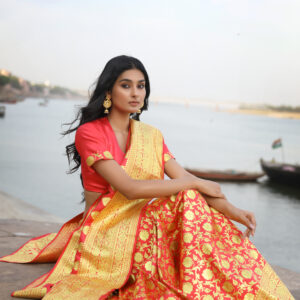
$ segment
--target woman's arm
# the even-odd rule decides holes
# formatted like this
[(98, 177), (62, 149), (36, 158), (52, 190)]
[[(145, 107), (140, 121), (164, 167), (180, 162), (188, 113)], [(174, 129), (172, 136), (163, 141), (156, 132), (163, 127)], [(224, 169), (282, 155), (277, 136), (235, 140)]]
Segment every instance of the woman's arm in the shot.
[(93, 167), (96, 171), (99, 174), (117, 190), (123, 194), (126, 198), (130, 199), (151, 198), (167, 196), (177, 193), (182, 190), (189, 189), (196, 189), (203, 192), (207, 192), (211, 196), (222, 197), (223, 195), (218, 184), (199, 179), (193, 176), (184, 176), (168, 180), (137, 180), (133, 179), (121, 168), (115, 160), (99, 160), (93, 164)]
[[(220, 185), (216, 182), (199, 178), (193, 175), (187, 171), (179, 164), (177, 162), (175, 159), (169, 159), (165, 164), (165, 172), (168, 177), (172, 179), (187, 178), (188, 178), (197, 182), (199, 188), (197, 189), (202, 193), (208, 195), (212, 197), (218, 197), (220, 198), (225, 197), (223, 193), (221, 191)], [(210, 192), (215, 188), (219, 191), (219, 195), (213, 194)]]
[(222, 193), (219, 184), (212, 181), (200, 179), (188, 172), (177, 163), (174, 159), (170, 159), (165, 165), (165, 173), (172, 179), (168, 180), (137, 180), (130, 177), (116, 161), (112, 160), (100, 160), (94, 163), (93, 167), (96, 171), (99, 174), (117, 190), (123, 194), (129, 200), (144, 198), (151, 198), (167, 196), (177, 193), (182, 190), (189, 189), (196, 189), (203, 193), (208, 204), (230, 218), (247, 226), (247, 229), (245, 235), (249, 236), (250, 233), (254, 234), (256, 224), (254, 216), (252, 213), (239, 209), (230, 204)]
[[(247, 227), (246, 231), (244, 232), (244, 236), (254, 235), (256, 227), (256, 222), (255, 217), (253, 213), (245, 210), (240, 209), (231, 204), (224, 195), (221, 197), (212, 197), (204, 193), (202, 195), (205, 199), (209, 206), (214, 208), (223, 214), (230, 219), (239, 222)], [(165, 165), (165, 173), (171, 178), (183, 178), (185, 177), (196, 178), (195, 176), (188, 172), (182, 167), (173, 159), (170, 159)]]

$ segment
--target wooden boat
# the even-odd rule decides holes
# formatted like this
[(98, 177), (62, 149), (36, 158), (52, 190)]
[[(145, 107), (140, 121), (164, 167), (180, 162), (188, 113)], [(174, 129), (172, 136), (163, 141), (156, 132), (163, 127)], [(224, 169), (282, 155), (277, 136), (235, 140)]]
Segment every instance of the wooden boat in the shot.
[(43, 101), (38, 103), (40, 104), (38, 105), (43, 106), (47, 106), (49, 101), (48, 97), (44, 97)]
[(6, 107), (4, 106), (0, 106), (0, 117), (4, 117), (5, 115)]
[(0, 100), (0, 103), (9, 104), (16, 104), (18, 101), (15, 97), (13, 98), (3, 98), (5, 99), (1, 98)]
[(187, 171), (196, 176), (202, 178), (211, 180), (222, 181), (239, 181), (248, 182), (255, 181), (259, 178), (265, 175), (264, 173), (260, 172), (259, 173), (253, 172), (243, 172), (232, 170), (202, 170), (196, 169), (198, 170), (186, 168)]
[(296, 185), (300, 188), (300, 165), (272, 162), (273, 161), (269, 162), (262, 160), (264, 159), (260, 159), (260, 162), (262, 169), (272, 181), (274, 181), (289, 184)]

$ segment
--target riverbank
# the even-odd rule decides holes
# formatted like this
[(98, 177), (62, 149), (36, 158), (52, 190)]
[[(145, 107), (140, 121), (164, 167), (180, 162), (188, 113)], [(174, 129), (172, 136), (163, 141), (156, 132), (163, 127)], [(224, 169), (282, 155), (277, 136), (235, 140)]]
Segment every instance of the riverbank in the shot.
[(249, 109), (241, 109), (237, 108), (235, 109), (229, 109), (219, 110), (222, 111), (227, 112), (235, 114), (239, 114), (256, 115), (260, 115), (275, 118), (279, 118), (296, 119), (300, 119), (300, 113), (298, 112), (284, 112), (269, 110)]
[[(0, 219), (0, 257), (11, 253), (15, 251), (27, 241), (32, 238), (48, 233), (58, 231), (61, 225), (56, 223), (46, 222), (47, 221), (41, 222), (30, 220), (4, 219)], [(0, 262), (0, 272), (1, 276), (0, 283), (0, 299), (4, 300), (11, 299), (15, 299), (10, 296), (11, 292), (23, 288), (31, 282), (42, 275), (51, 270), (54, 265), (53, 263), (33, 264), (17, 264)], [(0, 206), (3, 206), (1, 202)]]
[[(11, 196), (4, 192), (0, 191), (0, 257), (9, 254), (16, 250), (28, 240), (35, 237), (51, 232), (57, 232), (63, 223), (63, 219), (56, 216), (52, 215), (21, 200)], [(12, 291), (22, 288), (43, 274), (47, 272), (52, 268), (54, 264), (31, 264), (27, 265), (0, 263), (0, 272), (1, 276), (0, 285), (0, 297), (2, 300), (13, 299), (10, 295)]]
[(63, 219), (48, 213), (43, 210), (21, 200), (11, 196), (4, 192), (0, 191), (0, 220), (19, 220), (34, 221), (45, 222), (45, 221), (53, 223), (63, 223)]

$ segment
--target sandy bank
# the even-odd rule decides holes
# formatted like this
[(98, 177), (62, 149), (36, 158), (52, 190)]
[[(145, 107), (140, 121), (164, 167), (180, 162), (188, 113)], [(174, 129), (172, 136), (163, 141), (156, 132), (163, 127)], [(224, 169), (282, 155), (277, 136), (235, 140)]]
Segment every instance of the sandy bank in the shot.
[(269, 117), (278, 118), (279, 118), (300, 119), (300, 113), (294, 112), (279, 112), (270, 110), (266, 110), (248, 109), (224, 109), (226, 110), (221, 110), (221, 111), (238, 114), (258, 115), (261, 115)]
[(4, 192), (0, 191), (0, 219), (13, 219), (22, 220), (46, 222), (60, 223), (64, 220), (56, 216), (50, 214), (36, 207), (21, 200), (16, 198), (9, 195)]

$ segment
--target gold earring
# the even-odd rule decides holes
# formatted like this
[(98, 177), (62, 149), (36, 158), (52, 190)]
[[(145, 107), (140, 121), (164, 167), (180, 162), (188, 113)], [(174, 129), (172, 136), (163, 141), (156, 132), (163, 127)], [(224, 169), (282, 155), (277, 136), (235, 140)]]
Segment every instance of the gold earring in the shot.
[(104, 113), (107, 114), (109, 113), (109, 110), (107, 110), (111, 107), (112, 103), (110, 97), (106, 96), (106, 97), (103, 103), (103, 107), (105, 108)]
[(139, 108), (137, 112), (139, 115), (141, 113), (141, 109)]

